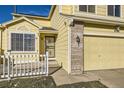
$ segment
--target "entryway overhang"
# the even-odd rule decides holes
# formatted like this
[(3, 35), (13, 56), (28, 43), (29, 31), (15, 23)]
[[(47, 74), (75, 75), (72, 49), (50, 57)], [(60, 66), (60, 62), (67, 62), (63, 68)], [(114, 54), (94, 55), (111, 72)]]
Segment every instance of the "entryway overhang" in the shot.
[(39, 32), (43, 34), (53, 34), (57, 35), (58, 33), (58, 31), (57, 30), (50, 27), (41, 27), (43, 28), (39, 29)]

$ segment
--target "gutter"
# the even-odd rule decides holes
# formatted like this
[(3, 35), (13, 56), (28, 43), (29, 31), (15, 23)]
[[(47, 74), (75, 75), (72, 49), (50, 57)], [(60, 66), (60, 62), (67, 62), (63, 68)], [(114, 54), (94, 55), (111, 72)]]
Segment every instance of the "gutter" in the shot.
[(124, 28), (124, 19), (120, 18), (118, 18), (114, 17), (116, 18), (112, 18), (108, 16), (106, 17), (107, 16), (102, 16), (98, 15), (90, 14), (81, 13), (80, 15), (75, 13), (70, 15), (61, 13), (61, 15), (71, 18), (75, 20), (83, 21), (85, 23), (89, 23), (100, 24), (104, 25), (102, 24), (107, 25), (111, 25), (118, 26), (116, 25), (123, 26)]

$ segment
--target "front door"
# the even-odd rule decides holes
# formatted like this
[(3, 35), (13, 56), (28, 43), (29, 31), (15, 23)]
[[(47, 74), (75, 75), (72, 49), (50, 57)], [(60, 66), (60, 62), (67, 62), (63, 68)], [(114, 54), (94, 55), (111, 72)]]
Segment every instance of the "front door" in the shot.
[(49, 57), (50, 58), (54, 58), (55, 56), (55, 37), (53, 36), (46, 36), (45, 39), (45, 51), (48, 51)]

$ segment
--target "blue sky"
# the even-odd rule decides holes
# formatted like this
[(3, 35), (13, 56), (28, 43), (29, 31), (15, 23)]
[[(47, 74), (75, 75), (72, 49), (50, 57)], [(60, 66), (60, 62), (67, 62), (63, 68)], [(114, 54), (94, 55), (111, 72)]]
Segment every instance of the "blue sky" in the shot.
[[(17, 5), (16, 8), (16, 12), (19, 13), (28, 14), (40, 16), (48, 16), (49, 12), (51, 8), (51, 6), (49, 5)], [(14, 11), (14, 6), (12, 5), (0, 5), (0, 24), (4, 22), (8, 21), (12, 19), (12, 17), (11, 13), (15, 12)]]

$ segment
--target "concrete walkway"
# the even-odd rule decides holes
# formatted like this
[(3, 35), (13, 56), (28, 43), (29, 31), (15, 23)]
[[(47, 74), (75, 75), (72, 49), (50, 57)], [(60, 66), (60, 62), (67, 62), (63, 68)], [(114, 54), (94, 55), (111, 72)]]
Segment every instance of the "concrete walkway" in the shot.
[(78, 75), (68, 75), (68, 74), (65, 70), (61, 69), (59, 70), (58, 71), (51, 75), (54, 79), (54, 80), (57, 85), (70, 84), (74, 83), (81, 82), (94, 81), (98, 79), (94, 77), (90, 77), (86, 74)]
[(83, 73), (85, 74), (79, 75), (68, 75), (66, 71), (62, 69), (59, 70), (53, 74), (52, 75), (57, 85), (70, 84), (80, 82), (95, 81), (100, 81), (100, 82), (108, 87), (113, 88), (124, 88), (124, 69), (108, 70), (94, 71), (90, 71)]

